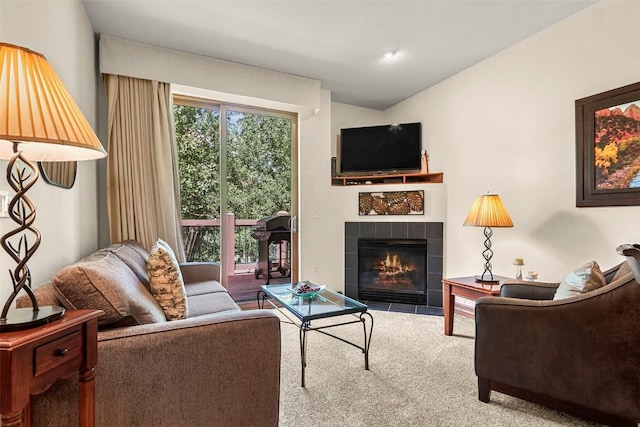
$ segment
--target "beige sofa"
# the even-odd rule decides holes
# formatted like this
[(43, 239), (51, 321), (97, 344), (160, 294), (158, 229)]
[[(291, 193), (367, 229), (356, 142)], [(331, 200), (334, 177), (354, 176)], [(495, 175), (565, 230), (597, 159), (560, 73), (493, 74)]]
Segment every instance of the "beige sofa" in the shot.
[[(103, 249), (58, 273), (52, 281), (34, 289), (40, 305), (59, 304), (68, 308), (104, 308), (89, 302), (88, 306), (79, 307), (59, 293), (62, 286), (56, 286), (56, 280), (68, 280), (75, 267), (83, 275), (77, 279), (78, 286), (86, 286), (85, 279), (95, 273), (96, 267), (108, 265), (107, 274), (103, 271), (97, 291), (101, 296), (106, 282), (112, 277), (120, 295), (124, 289), (136, 294), (135, 301), (110, 303), (106, 311), (122, 316), (120, 320), (107, 324), (99, 319), (98, 346), (98, 365), (96, 369), (96, 425), (113, 427), (152, 426), (277, 426), (279, 411), (280, 363), (280, 324), (276, 315), (266, 310), (241, 310), (219, 283), (219, 265), (212, 263), (187, 263), (180, 266), (185, 283), (189, 312), (188, 319), (139, 324), (136, 311), (148, 282), (144, 260), (147, 253), (137, 242), (123, 242)], [(57, 382), (50, 390), (32, 398), (33, 421), (35, 426), (77, 426), (77, 383), (76, 378)], [(27, 306), (30, 302), (27, 296), (18, 300), (18, 307)], [(144, 304), (153, 304), (153, 297)]]

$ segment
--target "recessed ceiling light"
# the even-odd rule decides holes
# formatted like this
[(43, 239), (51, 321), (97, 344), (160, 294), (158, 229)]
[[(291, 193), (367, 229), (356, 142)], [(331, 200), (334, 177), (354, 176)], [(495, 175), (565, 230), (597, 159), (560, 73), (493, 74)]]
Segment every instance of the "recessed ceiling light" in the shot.
[(396, 50), (391, 50), (391, 49), (389, 50), (385, 50), (382, 55), (383, 55), (383, 58), (388, 59), (392, 58), (396, 56), (397, 52)]

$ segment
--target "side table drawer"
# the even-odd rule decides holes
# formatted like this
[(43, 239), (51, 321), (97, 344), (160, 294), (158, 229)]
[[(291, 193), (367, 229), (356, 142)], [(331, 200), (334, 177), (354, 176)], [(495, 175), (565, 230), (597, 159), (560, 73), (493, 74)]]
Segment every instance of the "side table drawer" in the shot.
[(51, 341), (35, 348), (34, 353), (34, 376), (39, 376), (46, 372), (50, 371), (61, 365), (68, 363), (69, 360), (76, 358), (81, 357), (82, 353), (82, 336), (79, 329), (69, 334)]

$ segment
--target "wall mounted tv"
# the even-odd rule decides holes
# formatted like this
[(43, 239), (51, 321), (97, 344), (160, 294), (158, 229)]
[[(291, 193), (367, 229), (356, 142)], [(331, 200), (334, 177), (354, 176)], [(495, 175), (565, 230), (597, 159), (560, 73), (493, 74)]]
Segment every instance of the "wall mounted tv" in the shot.
[(340, 165), (340, 173), (344, 175), (368, 175), (390, 173), (401, 173), (416, 172), (420, 170), (422, 145), (421, 140), (421, 122), (411, 123), (341, 129), (339, 149), (338, 153)]

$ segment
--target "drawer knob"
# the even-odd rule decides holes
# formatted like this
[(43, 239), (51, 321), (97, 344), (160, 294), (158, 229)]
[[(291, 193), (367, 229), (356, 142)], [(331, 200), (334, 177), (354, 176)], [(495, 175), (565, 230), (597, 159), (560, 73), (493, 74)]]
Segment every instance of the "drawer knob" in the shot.
[(69, 353), (69, 349), (65, 348), (61, 348), (63, 349), (59, 349), (56, 351), (56, 355), (61, 357), (65, 356)]

